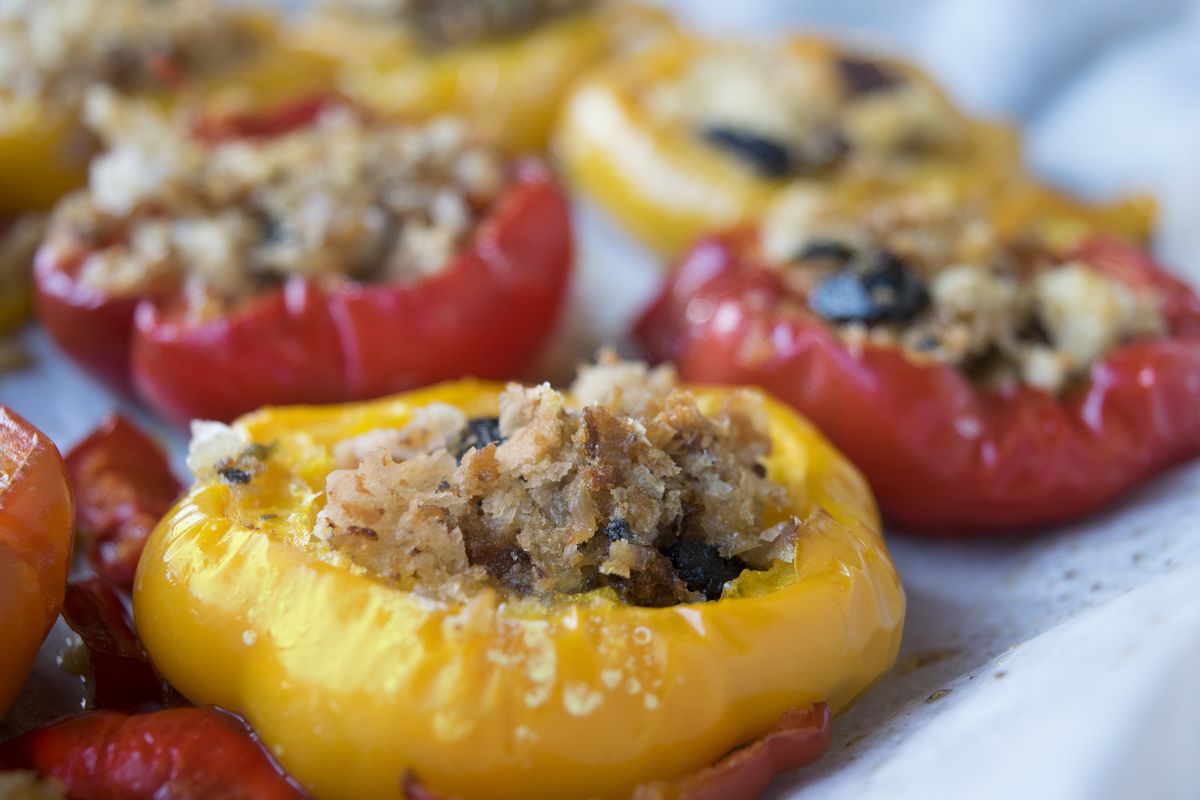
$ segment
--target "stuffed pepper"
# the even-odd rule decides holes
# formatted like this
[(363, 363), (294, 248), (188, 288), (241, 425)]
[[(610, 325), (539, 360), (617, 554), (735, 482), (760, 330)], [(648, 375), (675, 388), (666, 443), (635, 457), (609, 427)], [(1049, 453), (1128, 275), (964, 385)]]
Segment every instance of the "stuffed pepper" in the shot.
[(17, 0), (0, 7), (0, 172), (7, 179), (0, 195), (0, 215), (49, 207), (60, 195), (82, 182), (91, 144), (78, 113), (87, 90), (101, 84), (123, 93), (157, 97), (164, 102), (201, 99), (222, 104), (274, 101), (328, 84), (328, 68), (313, 57), (283, 51), (276, 43), (275, 25), (266, 15), (226, 11), (210, 0), (115, 0)]
[(56, 446), (28, 422), (8, 409), (0, 406), (0, 628), (4, 633), (4, 645), (0, 650), (0, 717), (6, 712), (24, 682), (42, 642), (62, 608), (74, 536), (74, 510), (65, 466)]
[(511, 152), (542, 151), (562, 100), (579, 73), (609, 55), (626, 51), (671, 28), (665, 14), (619, 0), (353, 0), (328, 0), (296, 28), (293, 46), (328, 57), (338, 64), (338, 88), (360, 103), (384, 113), (409, 117), (451, 112), (465, 117), (482, 135)]
[[(331, 74), (325, 63), (305, 53), (284, 51), (276, 42), (275, 24), (265, 14), (229, 11), (209, 0), (16, 0), (0, 5), (0, 176), (0, 231), (10, 226), (26, 228), (33, 224), (21, 215), (47, 210), (64, 193), (82, 184), (97, 142), (80, 115), (85, 96), (93, 87), (104, 86), (123, 94), (150, 97), (165, 105), (201, 102), (225, 109), (271, 102), (330, 86)], [(29, 303), (29, 254), (19, 233), (16, 242), (0, 232), (0, 332), (24, 319)]]
[(797, 715), (819, 732), (823, 704), (839, 712), (883, 673), (896, 658), (904, 607), (904, 596), (881, 537), (874, 504), (862, 478), (805, 420), (757, 391), (683, 387), (669, 369), (608, 360), (583, 370), (570, 391), (463, 380), (362, 405), (266, 409), (228, 425), (196, 422), (188, 459), (197, 483), (153, 533), (138, 569), (134, 615), (146, 648), (161, 673), (192, 701), (236, 710), (246, 718), (287, 770), (319, 798), (395, 798), (399, 783), (464, 798), (627, 798), (637, 784), (688, 774)]
[(889, 520), (913, 531), (944, 534), (1015, 530), (1074, 518), (1101, 507), (1160, 469), (1200, 454), (1200, 298), (1132, 245), (1096, 236), (1067, 251), (1058, 251), (1036, 237), (1002, 240), (984, 217), (959, 208), (906, 206), (863, 218), (831, 216), (813, 196), (796, 196), (755, 231), (744, 230), (705, 239), (687, 255), (638, 326), (640, 342), (657, 358), (674, 359), (687, 380), (761, 384), (808, 416), (866, 473)]
[(92, 110), (113, 147), (95, 162), (88, 188), (63, 200), (55, 212), (35, 266), (40, 318), (61, 347), (86, 368), (120, 387), (132, 384), (148, 404), (178, 421), (197, 417), (227, 419), (265, 404), (342, 401), (379, 395), (468, 374), (508, 378), (525, 366), (552, 329), (570, 271), (571, 245), (566, 203), (544, 164), (509, 161), (471, 140), (462, 124), (447, 117), (419, 124), (384, 124), (330, 99), (292, 103), (269, 114), (166, 121), (147, 107), (98, 96)]
[(786, 186), (818, 187), (849, 207), (865, 211), (880, 198), (948, 195), (958, 198), (990, 198), (997, 223), (1014, 226), (1033, 219), (1058, 238), (1071, 239), (1083, 229), (1098, 227), (1144, 239), (1151, 223), (1152, 203), (1138, 199), (1106, 208), (1091, 208), (1044, 187), (1022, 173), (1019, 137), (1007, 126), (971, 118), (955, 107), (928, 75), (903, 62), (808, 36), (776, 45), (718, 43), (682, 36), (663, 38), (644, 51), (604, 65), (582, 80), (568, 101), (554, 143), (568, 176), (586, 195), (656, 250), (673, 257), (703, 233), (757, 220)]

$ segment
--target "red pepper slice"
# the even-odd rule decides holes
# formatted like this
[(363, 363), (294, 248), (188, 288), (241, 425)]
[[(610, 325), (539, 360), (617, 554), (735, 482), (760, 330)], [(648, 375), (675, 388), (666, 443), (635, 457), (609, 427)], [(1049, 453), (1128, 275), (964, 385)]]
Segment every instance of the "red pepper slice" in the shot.
[(165, 454), (158, 444), (131, 422), (118, 414), (113, 414), (68, 453), (66, 463), (77, 505), (77, 525), (89, 548), (89, 559), (98, 573), (126, 591), (131, 591), (138, 561), (150, 532), (175, 502), (184, 488), (172, 473)]
[(160, 800), (165, 797), (174, 800), (298, 800), (308, 797), (277, 768), (246, 727), (234, 717), (214, 710), (183, 708), (130, 716), (112, 711), (99, 711), (73, 716), (0, 745), (0, 769), (31, 769), (62, 784), (71, 800)]
[(115, 590), (103, 579), (94, 577), (83, 581), (73, 582), (68, 585), (63, 611), (64, 620), (81, 638), (87, 650), (94, 684), (94, 692), (90, 708), (127, 711), (162, 703), (169, 699), (170, 693), (153, 668), (133, 628), (125, 607)]
[(740, 231), (703, 240), (685, 257), (637, 326), (637, 337), (653, 358), (675, 360), (687, 381), (761, 385), (811, 418), (866, 474), (890, 522), (915, 532), (947, 536), (1012, 531), (1072, 519), (1104, 506), (1160, 470), (1200, 455), (1200, 298), (1138, 249), (1104, 237), (1083, 243), (1077, 255), (1127, 283), (1156, 289), (1163, 299), (1168, 332), (1163, 338), (1120, 346), (1094, 367), (1085, 386), (1059, 398), (1024, 386), (1000, 393), (978, 389), (952, 367), (916, 364), (894, 349), (866, 344), (858, 355), (850, 352), (823, 321), (783, 311), (789, 293), (776, 272), (756, 261), (752, 232)]
[[(177, 296), (113, 297), (88, 288), (78, 281), (78, 271), (94, 245), (82, 241), (70, 253), (41, 251), (36, 259), (35, 276), (39, 317), (64, 351), (96, 376), (123, 389), (135, 384), (138, 394), (158, 411), (180, 422), (199, 417), (226, 420), (263, 405), (337, 402), (374, 397), (466, 375), (499, 379), (512, 377), (525, 368), (551, 333), (566, 292), (573, 255), (567, 202), (545, 164), (531, 159), (514, 165), (511, 184), (496, 200), (461, 251), (443, 270), (423, 280), (401, 283), (365, 284), (349, 280), (334, 284), (296, 277), (215, 319), (194, 323), (177, 312)], [(256, 122), (242, 119), (199, 126), (202, 136), (263, 135), (289, 130), (312, 119), (322, 106), (311, 99)]]

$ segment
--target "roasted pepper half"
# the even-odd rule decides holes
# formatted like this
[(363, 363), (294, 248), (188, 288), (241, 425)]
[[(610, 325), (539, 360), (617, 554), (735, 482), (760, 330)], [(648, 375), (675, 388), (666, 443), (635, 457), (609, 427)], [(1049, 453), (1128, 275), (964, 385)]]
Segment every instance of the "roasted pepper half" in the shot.
[[(167, 127), (155, 146), (174, 136), (186, 168), (123, 215), (101, 207), (103, 190), (94, 175), (89, 192), (67, 198), (34, 265), (40, 319), (60, 346), (90, 372), (121, 388), (132, 385), (158, 411), (183, 422), (194, 417), (229, 419), (261, 405), (362, 399), (468, 374), (507, 378), (526, 366), (554, 327), (571, 270), (572, 244), (566, 199), (542, 162), (513, 162), (461, 141), (463, 126), (448, 120), (410, 126), (372, 120), (325, 97), (288, 103), (268, 114), (213, 116)], [(138, 254), (139, 230), (157, 238), (167, 231), (166, 257)], [(79, 227), (80, 197), (85, 199), (91, 223)], [(230, 181), (239, 186), (233, 200), (227, 195)]]
[[(605, 57), (627, 49), (671, 27), (664, 13), (624, 2), (593, 3), (544, 3), (548, 6), (579, 6), (578, 10), (555, 14), (544, 20), (526, 20), (514, 31), (502, 4), (477, 4), (465, 9), (460, 4), (408, 3), (409, 12), (378, 18), (346, 9), (329, 8), (316, 13), (297, 28), (292, 46), (329, 57), (339, 63), (338, 88), (360, 104), (384, 114), (423, 118), (441, 113), (464, 116), (478, 133), (514, 153), (542, 151), (565, 94), (580, 73)], [(445, 28), (479, 20), (482, 28), (466, 39)], [(537, 2), (511, 5), (538, 8)], [(486, 30), (489, 23), (500, 30)]]
[[(135, 619), (147, 649), (161, 673), (190, 699), (243, 713), (288, 772), (320, 798), (392, 798), (406, 773), (438, 792), (468, 798), (625, 798), (640, 783), (685, 775), (771, 730), (787, 710), (823, 701), (840, 712), (894, 662), (905, 601), (881, 537), (870, 493), (858, 473), (804, 420), (774, 400), (765, 400), (772, 454), (763, 461), (764, 477), (782, 485), (786, 508), (777, 510), (800, 525), (793, 560), (778, 560), (763, 571), (747, 570), (724, 585), (720, 599), (655, 608), (624, 604), (609, 588), (541, 598), (480, 593), (465, 602), (435, 600), (331, 559), (314, 533), (337, 444), (369, 431), (401, 428), (420, 410), (443, 403), (474, 419), (496, 415), (503, 386), (466, 379), (366, 404), (264, 410), (238, 420), (232, 429), (252, 444), (241, 457), (195, 485), (152, 535), (139, 567), (134, 596)], [(704, 389), (695, 394), (705, 414), (729, 400), (729, 389)], [(477, 446), (490, 439), (485, 426), (471, 433)]]
[(74, 511), (64, 463), (54, 444), (28, 422), (8, 409), (0, 406), (0, 627), (4, 632), (4, 646), (0, 650), (0, 716), (8, 709), (25, 679), (42, 642), (62, 608), (74, 534)]
[[(1042, 253), (1034, 261), (1050, 259), (1039, 281), (1055, 295), (1014, 334), (1028, 344), (1022, 378), (996, 371), (1013, 332), (1006, 332), (958, 365), (934, 357), (952, 338), (1005, 321), (992, 300), (1011, 291), (1018, 304), (1025, 290), (1003, 274), (993, 283), (972, 266), (953, 265), (927, 292), (903, 260), (886, 251), (867, 258), (819, 241), (803, 261), (822, 260), (817, 281), (802, 279), (800, 268), (766, 261), (753, 232), (738, 231), (703, 239), (684, 259), (638, 325), (636, 336), (652, 357), (674, 361), (685, 379), (760, 385), (812, 418), (868, 477), (887, 518), (906, 529), (936, 535), (1011, 533), (1072, 519), (1100, 508), (1167, 467), (1200, 455), (1200, 297), (1139, 249), (1112, 239), (1094, 238), (1056, 259)], [(1107, 343), (1064, 384), (1045, 386), (1073, 350), (1106, 339)], [(1127, 339), (1110, 326), (1149, 300), (1151, 324)], [(931, 323), (901, 341), (891, 332), (898, 323), (904, 336), (909, 317)]]
[(570, 181), (636, 235), (664, 255), (674, 256), (703, 233), (758, 219), (785, 188), (811, 186), (846, 208), (865, 214), (882, 199), (944, 197), (989, 200), (998, 222), (1015, 229), (1034, 221), (1049, 235), (1066, 241), (1093, 227), (1144, 240), (1152, 223), (1152, 202), (1139, 198), (1108, 207), (1089, 207), (1042, 185), (1023, 172), (1018, 134), (1004, 125), (970, 118), (953, 106), (931, 79), (912, 65), (855, 51), (825, 40), (805, 36), (776, 47), (721, 43), (681, 35), (659, 39), (652, 47), (600, 66), (580, 82), (566, 104), (553, 144)]

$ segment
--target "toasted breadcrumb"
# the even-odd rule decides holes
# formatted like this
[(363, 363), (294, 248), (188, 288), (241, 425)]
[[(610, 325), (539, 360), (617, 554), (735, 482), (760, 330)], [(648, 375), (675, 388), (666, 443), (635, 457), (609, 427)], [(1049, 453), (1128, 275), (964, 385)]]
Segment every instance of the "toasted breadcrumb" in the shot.
[(608, 586), (628, 602), (650, 606), (719, 598), (724, 584), (746, 568), (762, 569), (791, 556), (798, 525), (793, 519), (769, 524), (768, 516), (789, 504), (784, 489), (766, 478), (763, 462), (772, 449), (760, 395), (735, 391), (714, 414), (703, 414), (693, 394), (676, 386), (673, 370), (621, 362), (606, 354), (598, 365), (583, 368), (569, 395), (548, 386), (509, 385), (499, 399), (499, 441), (463, 448), (458, 441), (474, 423), (436, 404), (422, 411), (404, 428), (369, 432), (334, 446), (338, 468), (327, 479), (325, 508), (318, 514), (317, 536), (371, 572), (413, 590), (443, 598), (483, 585), (541, 596), (577, 593)]
[(426, 278), (450, 264), (503, 187), (506, 171), (497, 153), (474, 145), (460, 121), (442, 117), (419, 125), (367, 121), (349, 109), (330, 106), (311, 125), (276, 136), (203, 141), (194, 135), (187, 118), (166, 118), (150, 104), (123, 99), (109, 91), (89, 94), (86, 117), (110, 147), (91, 164), (88, 188), (62, 201), (54, 215), (46, 246), (70, 252), (85, 242), (88, 255), (78, 271), (80, 284), (108, 294), (129, 295), (178, 285), (192, 315), (203, 319), (293, 276), (321, 280), (402, 281)]
[(77, 103), (90, 85), (105, 84), (125, 92), (161, 88), (167, 77), (193, 77), (218, 71), (247, 58), (257, 45), (246, 33), (230, 23), (230, 17), (215, 0), (6, 0), (0, 3), (0, 97), (35, 97), (51, 103)]
[(1070, 387), (1118, 345), (1163, 334), (1165, 328), (1160, 299), (1155, 292), (1128, 286), (1081, 261), (1064, 261), (1038, 242), (1003, 242), (981, 208), (961, 207), (935, 195), (879, 204), (862, 213), (849, 215), (815, 192), (799, 189), (786, 192), (765, 219), (759, 242), (763, 257), (776, 268), (796, 301), (798, 313), (811, 315), (811, 298), (823, 282), (859, 267), (881, 253), (901, 265), (908, 279), (923, 286), (929, 301), (897, 320), (832, 320), (843, 340), (854, 349), (868, 343), (903, 348), (914, 360), (952, 364), (986, 386), (1001, 386), (1020, 383), (1057, 394)]

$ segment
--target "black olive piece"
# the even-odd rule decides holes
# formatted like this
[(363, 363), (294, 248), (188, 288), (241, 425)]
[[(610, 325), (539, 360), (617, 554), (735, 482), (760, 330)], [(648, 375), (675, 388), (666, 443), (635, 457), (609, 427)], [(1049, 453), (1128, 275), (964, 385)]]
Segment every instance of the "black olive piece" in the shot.
[(793, 171), (793, 161), (792, 154), (786, 146), (759, 134), (724, 126), (709, 126), (702, 131), (702, 138), (712, 146), (722, 149), (739, 159), (764, 178), (784, 178)]
[(837, 59), (837, 66), (844, 84), (852, 96), (859, 96), (892, 90), (904, 83), (904, 77), (892, 68), (872, 60), (843, 55)]
[(223, 480), (228, 484), (241, 485), (247, 485), (252, 479), (252, 474), (248, 471), (229, 466), (218, 469), (218, 473)]
[(498, 417), (482, 417), (469, 420), (467, 424), (467, 430), (459, 444), (455, 457), (460, 461), (467, 451), (473, 448), (483, 450), (488, 444), (504, 442), (504, 438), (501, 434)]
[(746, 567), (745, 563), (736, 557), (728, 558), (722, 557), (714, 546), (699, 542), (681, 540), (671, 545), (664, 551), (689, 590), (702, 593), (708, 600), (716, 600), (720, 598), (725, 584), (739, 576)]
[(923, 282), (903, 261), (888, 251), (875, 251), (869, 255), (855, 259), (841, 271), (821, 281), (809, 296), (808, 306), (820, 316), (834, 323), (860, 322), (867, 323), (886, 322), (900, 322), (913, 318), (929, 304), (929, 294)]
[(830, 260), (845, 263), (854, 257), (856, 251), (848, 245), (835, 240), (817, 238), (807, 243), (795, 259), (800, 261), (809, 260)]
[(633, 537), (633, 532), (626, 520), (620, 517), (612, 517), (605, 525), (602, 530), (607, 539), (611, 543), (621, 540), (627, 540)]

